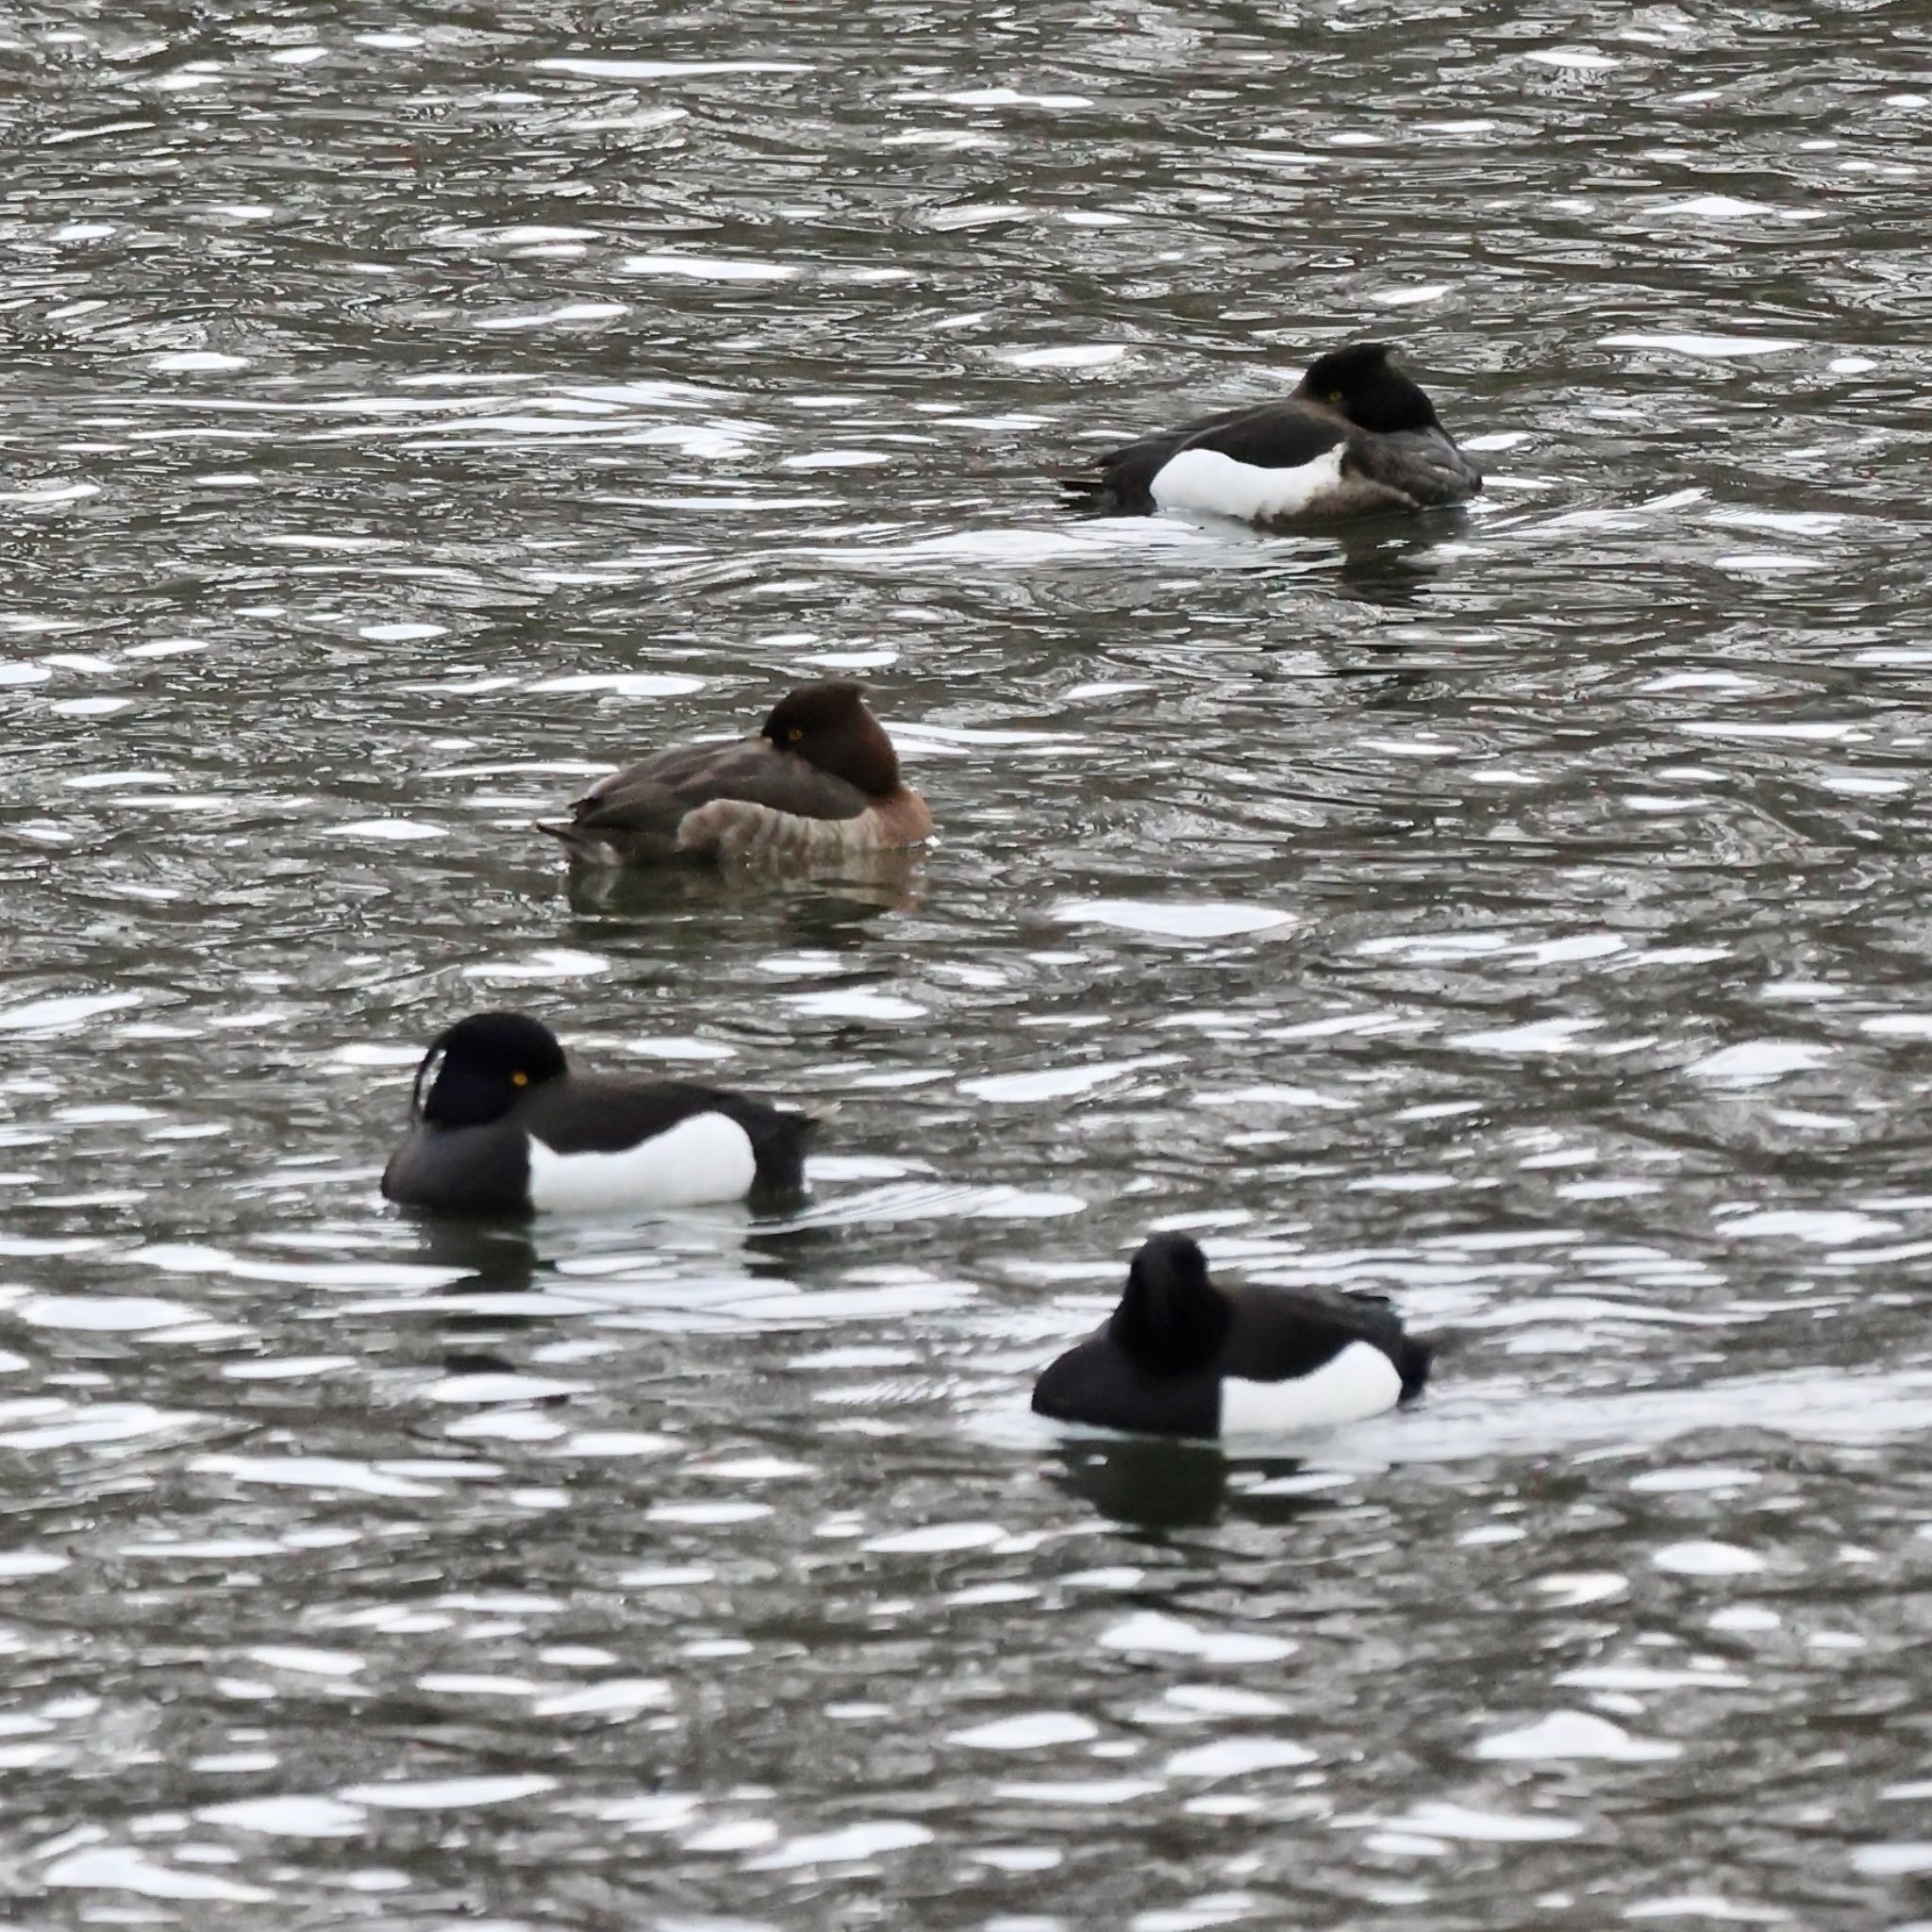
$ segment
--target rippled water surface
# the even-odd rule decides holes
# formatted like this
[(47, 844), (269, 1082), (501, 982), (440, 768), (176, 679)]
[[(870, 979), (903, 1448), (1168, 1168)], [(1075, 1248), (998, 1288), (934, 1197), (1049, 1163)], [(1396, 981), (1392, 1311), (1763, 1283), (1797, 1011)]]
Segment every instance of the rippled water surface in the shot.
[[(921, 1928), (1897, 1928), (1932, 1924), (1932, 1422), (1927, 625), (1932, 20), (1919, 5), (58, 5), (0, 15), (0, 1916), (22, 1927)], [(422, 1043), (481, 1003), (525, 1005), (589, 1058), (838, 1104), (804, 1211), (775, 1224), (719, 1210), (634, 1227), (429, 1232), (375, 1197)], [(1110, 1302), (1128, 1249), (1158, 1223), (1196, 1229), (1229, 1276), (1374, 1286), (1459, 1341), (1421, 1408), (1262, 1457), (1048, 1434), (1024, 1410), (1032, 1374)], [(571, 890), (527, 824), (591, 774), (671, 739), (747, 729), (788, 681), (860, 671), (943, 827), (930, 856), (868, 883), (713, 879)], [(1282, 391), (1314, 350), (1366, 334), (1398, 340), (1491, 480), (1469, 514), (1293, 540), (1187, 523), (1066, 521), (1046, 477), (1109, 434)]]

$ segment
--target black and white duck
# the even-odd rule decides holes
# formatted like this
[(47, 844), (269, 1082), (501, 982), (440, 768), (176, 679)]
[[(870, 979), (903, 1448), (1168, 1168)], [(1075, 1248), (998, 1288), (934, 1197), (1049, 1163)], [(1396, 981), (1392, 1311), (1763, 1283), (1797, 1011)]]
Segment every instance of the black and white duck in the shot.
[(1094, 475), (1060, 479), (1079, 507), (1105, 513), (1149, 514), (1158, 510), (1208, 511), (1274, 530), (1336, 519), (1448, 507), (1464, 502), (1482, 489), (1481, 474), (1441, 425), (1428, 394), (1392, 361), (1390, 344), (1364, 341), (1318, 358), (1287, 399), (1221, 411), (1171, 431), (1147, 436), (1093, 458)]

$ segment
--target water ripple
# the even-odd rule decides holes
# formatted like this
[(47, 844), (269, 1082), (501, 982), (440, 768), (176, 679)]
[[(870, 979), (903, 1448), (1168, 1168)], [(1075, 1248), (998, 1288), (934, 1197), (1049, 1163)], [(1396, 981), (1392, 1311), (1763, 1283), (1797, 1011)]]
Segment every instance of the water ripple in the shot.
[[(1914, 251), (1925, 108), (1901, 9), (1602, 8), (916, 10), (391, 9), (378, 25), (275, 5), (250, 14), (24, 15), (0, 35), (13, 109), (4, 408), (0, 1039), (0, 1456), (18, 1479), (0, 1568), (8, 1893), (35, 1923), (436, 1924), (778, 1927), (817, 1911), (922, 1925), (1445, 1924), (1540, 1932), (1565, 1914), (1656, 1923), (1904, 1924), (1927, 1864), (1910, 1727), (1925, 1574), (1924, 1072), (1924, 264)], [(527, 1004), (592, 1059), (838, 1106), (794, 1213), (723, 1210), (600, 1227), (437, 1229), (389, 1215), (375, 1191), (420, 1048), (454, 1010)], [(1249, 1455), (1053, 1432), (1024, 1408), (1030, 1375), (1111, 1306), (1131, 1247), (1154, 1224), (1194, 1229), (1229, 1276), (1382, 1291), (1447, 1344), (1421, 1407)], [(933, 852), (890, 877), (567, 882), (528, 821), (658, 743), (746, 732), (789, 681), (862, 673), (941, 825)], [(1490, 477), (1466, 515), (1282, 538), (1187, 521), (1063, 518), (1050, 477), (1113, 437), (1285, 391), (1318, 349), (1364, 334), (1398, 340)]]

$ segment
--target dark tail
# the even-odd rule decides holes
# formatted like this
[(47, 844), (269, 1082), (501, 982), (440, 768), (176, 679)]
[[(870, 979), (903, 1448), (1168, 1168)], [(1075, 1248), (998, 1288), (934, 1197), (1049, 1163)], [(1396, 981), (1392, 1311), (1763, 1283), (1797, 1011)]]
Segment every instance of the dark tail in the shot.
[(533, 828), (558, 841), (574, 858), (589, 852), (592, 841), (586, 838), (574, 824), (566, 822), (533, 822)]
[(1185, 440), (1185, 434), (1160, 433), (1092, 456), (1089, 472), (1079, 475), (1059, 475), (1056, 478), (1067, 499), (1065, 508), (1106, 515), (1145, 515), (1157, 508), (1150, 491), (1155, 477)]
[(1069, 510), (1098, 514), (1108, 514), (1120, 508), (1108, 480), (1103, 475), (1074, 475), (1062, 474), (1053, 477), (1062, 495), (1061, 508)]
[(805, 1192), (805, 1158), (808, 1143), (820, 1124), (821, 1114), (795, 1112), (789, 1109), (746, 1107), (735, 1115), (752, 1141), (756, 1170), (756, 1191), (761, 1195), (795, 1195)]

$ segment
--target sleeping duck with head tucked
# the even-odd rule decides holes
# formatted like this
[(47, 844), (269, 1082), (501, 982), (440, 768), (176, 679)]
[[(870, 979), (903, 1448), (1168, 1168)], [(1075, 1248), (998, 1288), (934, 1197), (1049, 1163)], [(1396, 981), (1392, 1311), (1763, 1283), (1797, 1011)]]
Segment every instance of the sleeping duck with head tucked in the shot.
[(1094, 475), (1060, 479), (1075, 507), (1108, 514), (1149, 514), (1161, 510), (1221, 514), (1273, 531), (1349, 517), (1442, 508), (1464, 502), (1482, 489), (1481, 473), (1442, 427), (1428, 394), (1392, 361), (1390, 344), (1364, 341), (1327, 353), (1314, 361), (1293, 391), (1281, 402), (1232, 408), (1104, 453), (1093, 459)]
[(744, 739), (664, 751), (600, 780), (575, 803), (569, 820), (539, 824), (539, 828), (562, 842), (573, 860), (610, 865), (655, 865), (685, 860), (766, 860), (823, 864), (921, 844), (934, 826), (926, 803), (904, 783), (891, 741), (867, 707), (858, 683), (825, 679), (793, 689), (774, 708), (756, 735)]
[(1149, 1238), (1133, 1259), (1120, 1304), (1103, 1326), (1052, 1361), (1035, 1384), (1033, 1410), (1059, 1422), (1150, 1434), (1208, 1439), (1296, 1432), (1362, 1420), (1417, 1399), (1427, 1381), (1435, 1343), (1407, 1334), (1398, 1315), (1378, 1296), (1323, 1288), (1251, 1284), (1225, 1289), (1210, 1277), (1203, 1250), (1185, 1234), (1163, 1232)]

